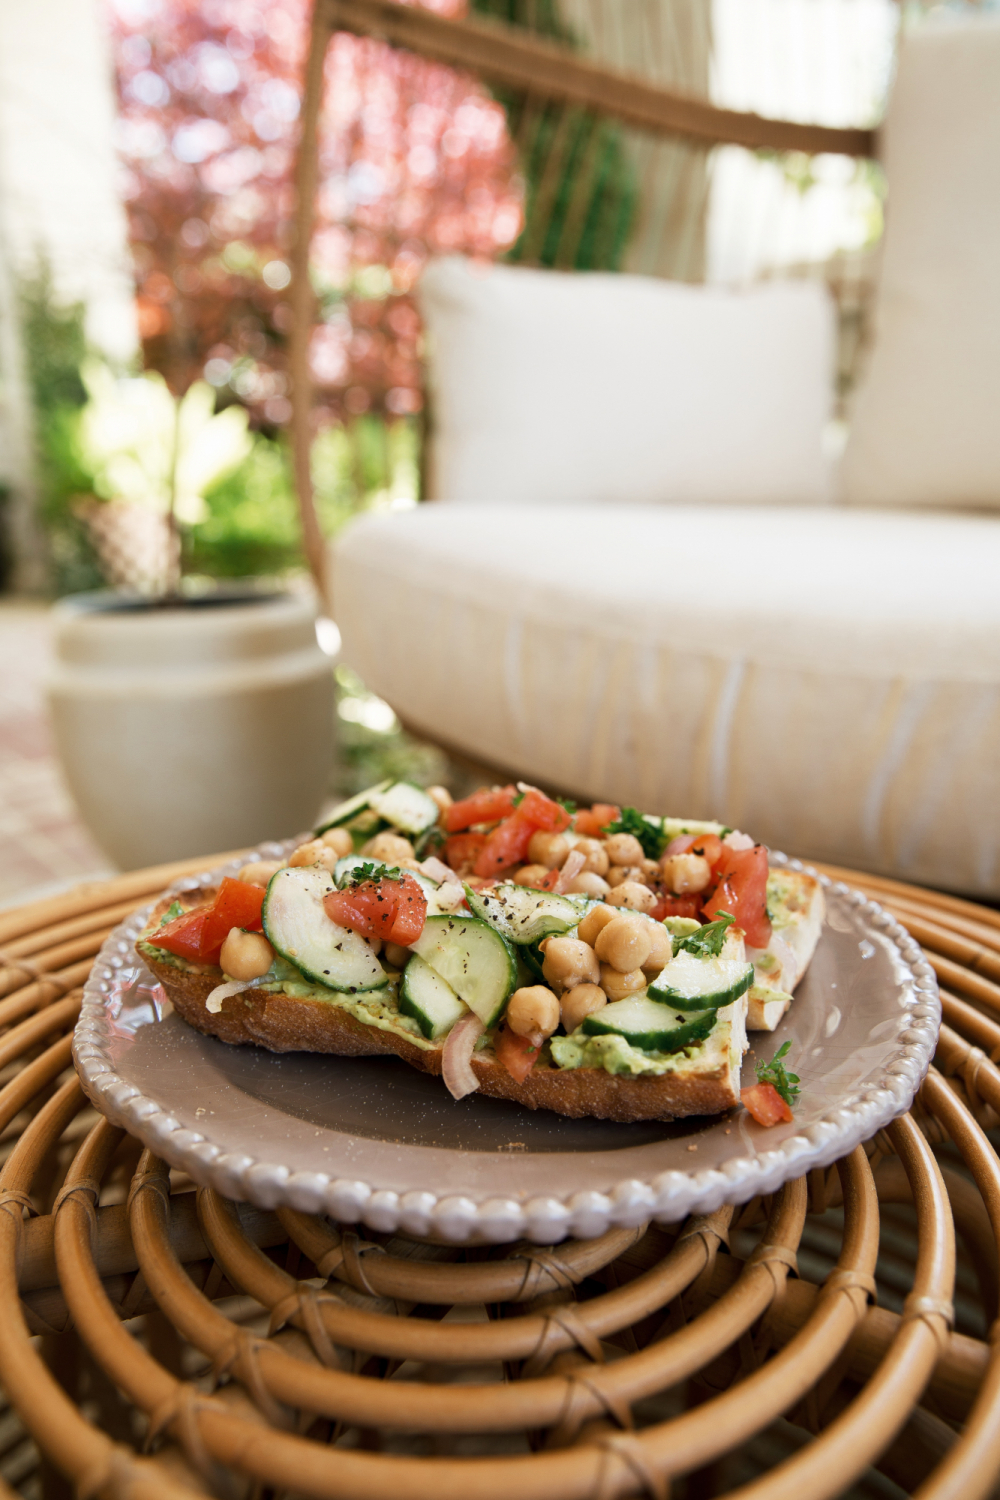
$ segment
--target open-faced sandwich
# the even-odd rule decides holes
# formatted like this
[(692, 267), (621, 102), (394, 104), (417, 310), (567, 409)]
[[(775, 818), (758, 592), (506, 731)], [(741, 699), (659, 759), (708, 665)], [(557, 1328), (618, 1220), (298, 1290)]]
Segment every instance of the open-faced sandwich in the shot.
[(738, 1102), (747, 1025), (773, 1031), (815, 949), (823, 919), (822, 889), (812, 876), (769, 866), (765, 847), (721, 824), (662, 818), (602, 804), (580, 811), (525, 785), (484, 789), (457, 803), (444, 789), (385, 782), (346, 802), (284, 861), (247, 863), (236, 878), (156, 906), (137, 946), (186, 1022), (229, 1043), (255, 1043), (276, 1051), (306, 1050), (352, 1056), (392, 1053), (441, 1078), (456, 1099), (475, 1091), (560, 1113), (627, 1121), (719, 1113)]

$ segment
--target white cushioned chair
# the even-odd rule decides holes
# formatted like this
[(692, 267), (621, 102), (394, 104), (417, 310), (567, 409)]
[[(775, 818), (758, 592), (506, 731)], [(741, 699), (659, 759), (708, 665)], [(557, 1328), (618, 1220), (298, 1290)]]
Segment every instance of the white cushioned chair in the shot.
[(983, 895), (1000, 896), (1000, 517), (1000, 340), (1000, 200), (985, 189), (1000, 153), (1000, 21), (980, 20), (926, 26), (905, 40), (883, 140), (890, 195), (874, 358), (858, 398), (838, 494), (821, 449), (832, 371), (832, 315), (816, 287), (784, 285), (737, 293), (615, 277), (437, 264), (425, 277), (422, 296), (430, 341), (436, 427), (433, 474), (438, 503), (357, 520), (337, 545), (333, 588), (346, 658), (413, 726), (480, 759), (579, 794), (696, 816), (718, 816), (792, 852)]

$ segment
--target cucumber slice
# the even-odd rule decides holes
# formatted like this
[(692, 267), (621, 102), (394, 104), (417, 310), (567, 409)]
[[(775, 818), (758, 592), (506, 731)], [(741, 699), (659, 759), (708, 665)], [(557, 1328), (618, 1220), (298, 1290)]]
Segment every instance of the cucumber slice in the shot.
[(284, 868), (275, 873), (268, 885), (262, 912), (264, 932), (274, 948), (309, 978), (334, 990), (350, 993), (366, 992), (386, 985), (387, 978), (371, 947), (363, 937), (334, 923), (327, 915), (322, 904), (323, 897), (335, 890), (333, 877), (320, 866)]
[(506, 882), (487, 892), (475, 892), (466, 884), (466, 900), (473, 913), (488, 922), (509, 941), (519, 945), (536, 943), (546, 935), (566, 932), (582, 920), (579, 905), (562, 896)]
[(517, 982), (517, 970), (513, 948), (490, 924), (477, 917), (443, 916), (428, 916), (421, 936), (410, 946), (480, 1018), (487, 1028), (495, 1024)]
[(374, 796), (379, 795), (392, 785), (392, 781), (387, 779), (346, 800), (337, 806), (326, 820), (315, 831), (317, 837), (330, 829), (341, 826), (349, 821), (358, 814), (368, 809)]
[(664, 817), (660, 822), (668, 842), (682, 835), (715, 834), (721, 837), (730, 831), (727, 825), (711, 820), (685, 819)]
[(408, 962), (401, 981), (399, 996), (399, 1011), (415, 1019), (425, 1037), (434, 1041), (446, 1034), (460, 1017), (468, 1013), (469, 1008), (439, 974), (415, 953)]
[(386, 821), (406, 834), (417, 835), (423, 832), (437, 822), (439, 814), (437, 804), (420, 788), (410, 783), (400, 781), (388, 786), (387, 790), (376, 790), (371, 793), (369, 799), (370, 806)]
[(754, 982), (753, 965), (741, 959), (728, 957), (704, 958), (681, 950), (648, 986), (650, 999), (685, 1011), (696, 1011), (710, 1007), (714, 1009), (730, 1004), (746, 992)]
[(586, 1017), (583, 1023), (583, 1031), (590, 1035), (615, 1034), (623, 1035), (630, 1044), (640, 1049), (655, 1051), (675, 1051), (707, 1037), (716, 1022), (716, 1011), (712, 1009), (680, 1012), (641, 993), (611, 1004)]

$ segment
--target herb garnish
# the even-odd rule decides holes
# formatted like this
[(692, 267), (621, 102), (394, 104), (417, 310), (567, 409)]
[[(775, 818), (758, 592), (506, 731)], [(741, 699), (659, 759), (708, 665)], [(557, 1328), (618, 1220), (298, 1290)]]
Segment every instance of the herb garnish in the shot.
[(555, 800), (571, 817), (579, 810), (577, 804), (572, 798), (556, 797)]
[(179, 901), (174, 900), (161, 917), (159, 925), (161, 928), (174, 920), (178, 917), (184, 914), (184, 908)]
[(733, 915), (722, 911), (717, 920), (703, 925), (695, 932), (677, 942), (676, 952), (685, 951), (701, 958), (720, 957), (728, 928), (734, 924)]
[(342, 883), (339, 888), (344, 889), (360, 884), (385, 879), (402, 880), (402, 870), (397, 867), (389, 867), (382, 863), (366, 861), (347, 870), (342, 879)]
[(790, 1050), (791, 1042), (786, 1040), (769, 1063), (762, 1059), (755, 1064), (758, 1083), (771, 1084), (789, 1108), (794, 1108), (794, 1103), (800, 1093), (798, 1085), (800, 1080), (798, 1075), (787, 1072), (782, 1060)]
[(621, 833), (631, 834), (638, 839), (647, 858), (658, 860), (667, 842), (667, 838), (661, 827), (648, 821), (635, 807), (623, 807), (620, 818), (607, 826), (604, 831), (606, 835)]

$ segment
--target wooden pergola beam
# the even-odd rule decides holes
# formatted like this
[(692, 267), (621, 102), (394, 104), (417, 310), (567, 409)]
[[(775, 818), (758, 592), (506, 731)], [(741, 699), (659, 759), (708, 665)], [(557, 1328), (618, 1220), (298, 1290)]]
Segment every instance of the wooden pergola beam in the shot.
[(447, 18), (417, 6), (400, 4), (395, 0), (320, 0), (328, 27), (373, 36), (433, 60), (471, 72), (495, 84), (516, 88), (535, 96), (585, 108), (653, 134), (709, 144), (736, 144), (747, 148), (871, 157), (875, 154), (875, 133), (869, 129), (836, 128), (770, 119), (758, 115), (719, 108), (711, 103), (651, 84), (643, 78), (604, 68), (547, 40), (484, 18)]

